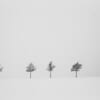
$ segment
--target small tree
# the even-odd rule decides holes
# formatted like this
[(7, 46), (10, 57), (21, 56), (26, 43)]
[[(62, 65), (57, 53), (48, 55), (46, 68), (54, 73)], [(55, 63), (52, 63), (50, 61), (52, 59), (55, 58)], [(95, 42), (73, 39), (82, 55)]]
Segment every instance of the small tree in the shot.
[(36, 69), (32, 63), (30, 63), (27, 67), (26, 72), (30, 72), (30, 80), (31, 78), (31, 72), (35, 71)]
[(51, 61), (48, 66), (48, 69), (47, 69), (50, 73), (50, 79), (52, 77), (51, 73), (55, 67), (52, 63)]
[(0, 63), (0, 72), (4, 71), (3, 70), (3, 68)]
[(77, 77), (77, 73), (82, 67), (82, 65), (77, 62), (78, 63), (76, 63), (72, 66), (71, 71), (75, 71), (76, 73), (76, 79)]

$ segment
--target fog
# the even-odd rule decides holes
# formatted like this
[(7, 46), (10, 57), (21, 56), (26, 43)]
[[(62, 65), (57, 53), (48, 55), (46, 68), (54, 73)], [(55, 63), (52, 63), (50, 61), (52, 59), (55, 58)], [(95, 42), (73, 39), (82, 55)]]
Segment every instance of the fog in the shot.
[(67, 100), (99, 100), (100, 98), (100, 85), (99, 87), (100, 82), (99, 78), (95, 78), (73, 79), (69, 78), (65, 79), (60, 78), (58, 79), (50, 79), (52, 80), (46, 79), (47, 80), (41, 79), (37, 80), (37, 79), (30, 80), (30, 79), (28, 80), (24, 79), (26, 80), (20, 79), (22, 80), (17, 79), (19, 80), (14, 79), (12, 80), (8, 79), (0, 81), (0, 98), (3, 100), (34, 100), (48, 100), (62, 100), (60, 99)]
[(37, 71), (31, 74), (35, 78), (45, 78), (49, 77), (49, 73), (46, 70), (47, 67), (49, 62), (52, 61), (56, 65), (56, 69), (53, 73), (53, 77), (74, 77), (75, 72), (71, 74), (70, 69), (73, 64), (78, 61), (79, 62), (83, 65), (81, 71), (78, 73), (79, 77), (95, 77), (100, 76), (100, 60), (99, 62), (100, 56), (100, 33), (100, 1), (98, 0), (0, 0), (0, 63), (4, 68), (3, 72), (1, 73), (0, 74), (0, 78), (28, 78), (29, 75), (25, 71), (27, 65), (31, 62), (36, 66), (37, 70)]

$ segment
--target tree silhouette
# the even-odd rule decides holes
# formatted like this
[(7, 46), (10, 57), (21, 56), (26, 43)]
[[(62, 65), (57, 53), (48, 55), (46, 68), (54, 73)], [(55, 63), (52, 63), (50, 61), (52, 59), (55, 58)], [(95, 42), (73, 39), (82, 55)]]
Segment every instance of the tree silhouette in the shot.
[(52, 77), (51, 73), (55, 67), (52, 63), (52, 61), (51, 61), (48, 66), (48, 69), (47, 69), (50, 73), (50, 79)]
[(3, 68), (0, 63), (0, 72), (4, 71), (3, 70)]
[(35, 71), (36, 69), (32, 63), (30, 63), (27, 67), (26, 72), (30, 72), (30, 80), (31, 78), (31, 72)]
[(77, 77), (77, 72), (82, 68), (82, 64), (79, 64), (78, 62), (76, 63), (72, 66), (71, 71), (75, 71), (76, 73), (76, 79)]

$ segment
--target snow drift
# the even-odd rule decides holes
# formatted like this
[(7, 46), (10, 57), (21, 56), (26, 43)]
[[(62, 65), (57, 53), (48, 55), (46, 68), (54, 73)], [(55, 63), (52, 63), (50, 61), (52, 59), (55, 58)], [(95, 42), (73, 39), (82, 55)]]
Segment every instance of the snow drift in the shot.
[(100, 98), (100, 78), (72, 78), (67, 78), (65, 79), (30, 79), (32, 80), (28, 79), (12, 79), (0, 80), (0, 100), (99, 100)]

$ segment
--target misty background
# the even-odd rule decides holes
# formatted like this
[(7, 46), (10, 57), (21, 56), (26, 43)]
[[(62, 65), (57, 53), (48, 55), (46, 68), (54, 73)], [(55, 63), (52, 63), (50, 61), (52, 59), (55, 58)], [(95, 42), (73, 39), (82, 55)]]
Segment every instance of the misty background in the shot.
[(78, 73), (79, 77), (95, 77), (100, 76), (100, 60), (99, 62), (100, 56), (100, 44), (99, 46), (100, 40), (100, 1), (98, 0), (0, 0), (0, 63), (4, 68), (3, 72), (1, 73), (0, 74), (0, 78), (28, 78), (30, 74), (25, 71), (27, 66), (31, 62), (34, 64), (37, 69), (36, 71), (32, 73), (32, 77), (35, 78), (49, 78), (49, 72), (47, 71), (46, 70), (50, 61), (53, 61), (53, 64), (57, 66), (56, 67), (52, 74), (53, 77), (75, 77), (75, 72), (71, 73), (70, 70), (73, 64), (78, 61), (79, 62), (83, 65), (81, 71)]

